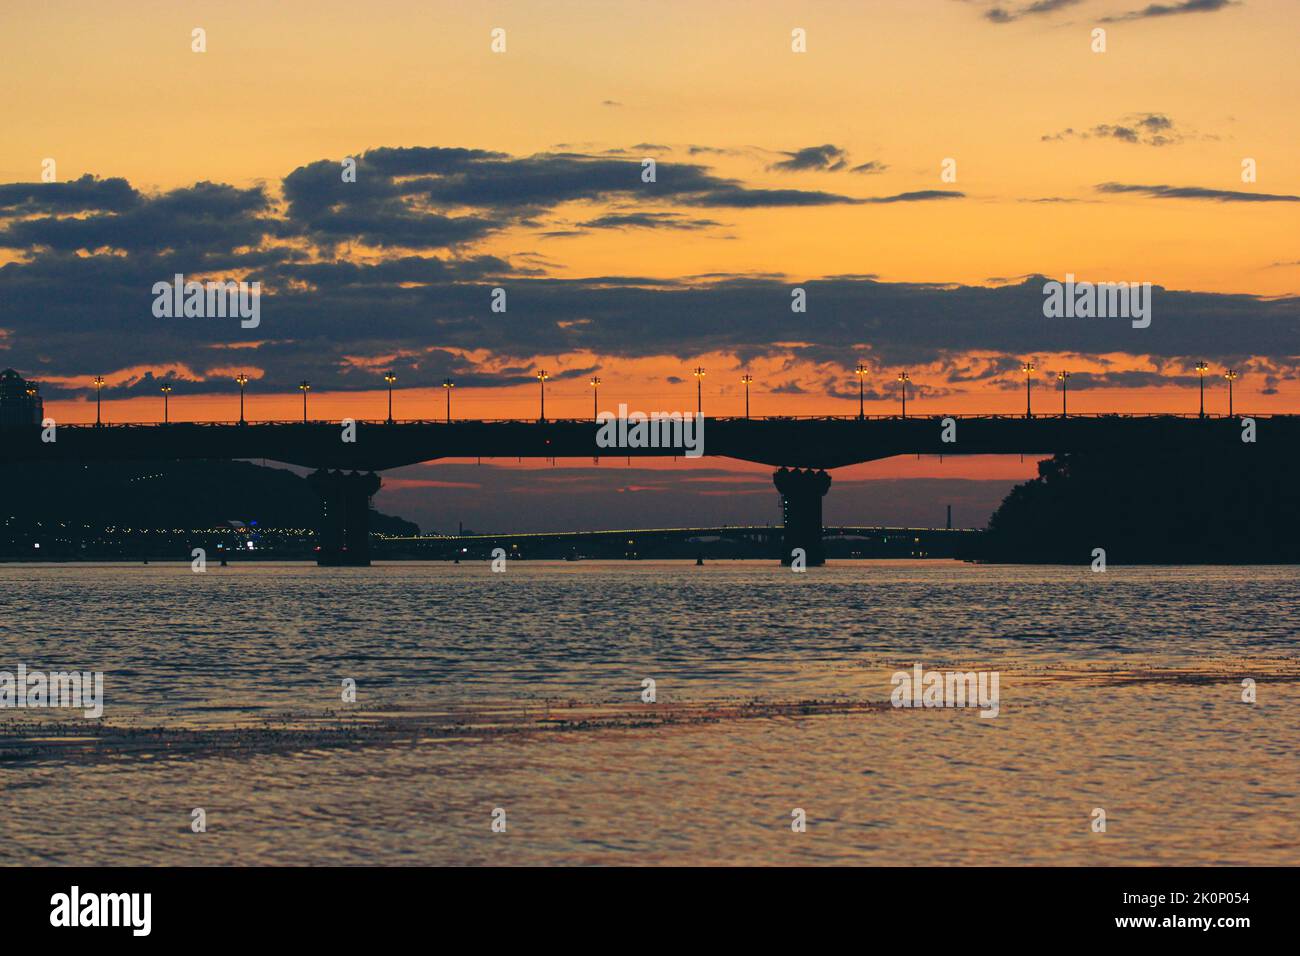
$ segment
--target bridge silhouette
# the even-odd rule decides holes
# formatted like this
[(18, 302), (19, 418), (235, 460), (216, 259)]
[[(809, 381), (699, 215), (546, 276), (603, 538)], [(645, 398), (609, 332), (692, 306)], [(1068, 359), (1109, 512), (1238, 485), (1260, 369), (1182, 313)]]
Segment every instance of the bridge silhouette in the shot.
[[(349, 421), (57, 425), (52, 431), (37, 425), (0, 425), (0, 465), (22, 462), (208, 459), (267, 459), (315, 469), (308, 479), (322, 503), (319, 564), (364, 565), (369, 563), (369, 498), (382, 486), (378, 471), (446, 458), (515, 459), (683, 457), (680, 447), (602, 447), (597, 440), (600, 428), (595, 420)], [(973, 415), (704, 418), (700, 454), (769, 465), (783, 501), (783, 562), (788, 564), (795, 549), (802, 549), (809, 566), (822, 563), (822, 499), (831, 486), (830, 469), (907, 454), (950, 455), (1035, 454), (1181, 449), (1210, 455), (1248, 454), (1255, 442), (1296, 444), (1300, 437), (1300, 415), (1075, 414), (1028, 416)], [(1242, 440), (1251, 429), (1253, 442)]]

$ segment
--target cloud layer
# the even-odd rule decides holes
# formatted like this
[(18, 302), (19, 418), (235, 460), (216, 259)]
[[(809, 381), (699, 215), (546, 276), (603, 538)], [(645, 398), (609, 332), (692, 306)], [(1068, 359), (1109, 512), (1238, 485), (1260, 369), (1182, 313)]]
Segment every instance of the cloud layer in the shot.
[[(704, 231), (725, 228), (722, 220), (698, 211), (830, 205), (861, 206), (962, 200), (957, 190), (924, 190), (866, 195), (752, 186), (695, 163), (659, 162), (649, 183), (641, 160), (580, 153), (550, 153), (521, 157), (476, 148), (377, 148), (356, 156), (354, 182), (344, 161), (320, 160), (295, 168), (276, 189), (207, 183), (147, 195), (120, 178), (0, 186), (0, 243), (18, 256), (0, 269), (0, 345), (5, 363), (46, 381), (52, 399), (84, 389), (89, 375), (140, 368), (110, 393), (157, 393), (151, 368), (174, 367), (178, 393), (205, 390), (207, 378), (227, 379), (233, 364), (260, 370), (260, 390), (290, 391), (304, 377), (329, 390), (373, 389), (379, 367), (395, 367), (405, 383), (435, 383), (449, 374), (468, 387), (530, 382), (536, 356), (587, 354), (591, 359), (556, 375), (586, 375), (607, 358), (690, 357), (723, 351), (742, 361), (769, 358), (829, 368), (824, 382), (790, 381), (789, 388), (835, 393), (856, 362), (866, 358), (883, 368), (940, 364), (952, 378), (935, 389), (995, 378), (1006, 370), (969, 363), (972, 353), (1130, 353), (1172, 365), (1222, 351), (1227, 327), (1237, 354), (1266, 358), (1280, 375), (1295, 365), (1297, 300), (1156, 289), (1152, 328), (1134, 331), (1124, 320), (1048, 320), (1042, 314), (1044, 277), (1032, 275), (993, 286), (889, 282), (865, 274), (802, 279), (761, 273), (659, 279), (626, 274), (559, 279), (538, 256), (486, 255), (477, 244), (509, 228), (556, 236), (611, 230)], [(262, 284), (261, 327), (244, 330), (234, 320), (154, 318), (150, 288), (176, 274), (254, 279)], [(1102, 183), (1098, 194), (1227, 202), (1297, 202), (1300, 197), (1174, 186)], [(781, 172), (848, 170), (849, 158), (833, 144), (788, 152)], [(509, 294), (506, 315), (490, 311), (496, 287)], [(791, 312), (791, 289), (805, 289), (807, 312)], [(560, 229), (554, 222), (574, 209), (582, 210)], [(1140, 276), (1090, 276), (1095, 280), (1139, 280)]]

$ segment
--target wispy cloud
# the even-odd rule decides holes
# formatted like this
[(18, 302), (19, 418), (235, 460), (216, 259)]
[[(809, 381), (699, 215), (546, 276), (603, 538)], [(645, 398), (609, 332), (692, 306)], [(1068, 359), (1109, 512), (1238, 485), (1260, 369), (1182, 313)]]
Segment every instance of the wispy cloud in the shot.
[(637, 212), (635, 213), (617, 213), (604, 215), (578, 224), (583, 227), (593, 229), (646, 228), (658, 228), (684, 230), (699, 230), (723, 226), (720, 222), (710, 219), (690, 219), (671, 213)]
[(847, 152), (831, 143), (818, 146), (808, 147), (795, 151), (782, 153), (789, 158), (772, 164), (768, 169), (787, 172), (814, 171), (837, 171), (847, 166)]
[(870, 204), (889, 204), (903, 202), (918, 202), (959, 198), (965, 198), (965, 193), (959, 191), (943, 190), (921, 190), (895, 194), (890, 196), (872, 197), (860, 200), (860, 202)]
[(1100, 184), (1095, 187), (1099, 192), (1115, 194), (1126, 193), (1142, 194), (1155, 198), (1207, 200), (1207, 201), (1255, 203), (1266, 202), (1300, 202), (1300, 196), (1284, 194), (1274, 194), (1215, 189), (1195, 186), (1179, 187), (1164, 185), (1144, 185), (1109, 182)]
[(1023, 203), (1046, 204), (1070, 204), (1098, 202), (1101, 200), (1091, 200), (1074, 197), (1067, 197), (1052, 196), (1048, 197), (1042, 197), (1022, 198), (1016, 201)]
[(1102, 18), (1101, 22), (1119, 22), (1164, 17), (1184, 14), (1214, 12), (1239, 4), (1238, 0), (1183, 0), (1183, 2), (1170, 4), (1153, 3), (1141, 9), (1122, 14), (1113, 15)]
[(769, 165), (768, 170), (784, 172), (805, 172), (810, 171), (833, 172), (845, 170), (852, 173), (863, 174), (883, 173), (889, 167), (880, 161), (874, 160), (851, 166), (848, 151), (832, 144), (824, 144), (791, 151), (784, 151), (779, 154), (788, 158)]
[(1008, 23), (1028, 17), (1049, 14), (1061, 9), (1076, 5), (1083, 0), (1037, 0), (1037, 1), (1015, 9), (1000, 6), (996, 6), (986, 11), (984, 17), (994, 23)]
[(1062, 141), (1072, 139), (1111, 139), (1135, 145), (1164, 146), (1182, 142), (1187, 134), (1176, 128), (1174, 120), (1162, 113), (1134, 113), (1115, 123), (1098, 124), (1088, 129), (1067, 128), (1054, 134), (1046, 134), (1041, 137), (1042, 141)]

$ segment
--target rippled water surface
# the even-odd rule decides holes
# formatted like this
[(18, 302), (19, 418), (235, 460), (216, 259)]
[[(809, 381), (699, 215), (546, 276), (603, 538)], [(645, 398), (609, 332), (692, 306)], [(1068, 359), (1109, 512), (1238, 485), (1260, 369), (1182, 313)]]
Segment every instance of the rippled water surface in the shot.
[[(192, 573), (188, 565), (0, 566), (0, 670), (103, 670), (105, 716), (88, 721), (68, 711), (0, 709), (0, 863), (800, 863), (1300, 864), (1300, 568), (1036, 568), (893, 561), (844, 563), (799, 575), (764, 563), (514, 563), (501, 575), (482, 564), (384, 564), (366, 570), (247, 564)], [(928, 669), (999, 672), (1001, 700), (995, 719), (969, 709), (893, 709), (890, 676), (919, 662)], [(206, 810), (208, 832), (191, 833), (191, 810)], [(1257, 681), (1257, 703), (1242, 702), (1242, 679)], [(806, 811), (807, 832), (791, 832), (793, 809)], [(505, 810), (507, 832), (491, 832), (493, 809)], [(356, 704), (340, 699), (344, 679), (356, 681)], [(1091, 831), (1094, 809), (1106, 810), (1106, 833)], [(644, 679), (655, 681), (656, 703), (642, 703)]]

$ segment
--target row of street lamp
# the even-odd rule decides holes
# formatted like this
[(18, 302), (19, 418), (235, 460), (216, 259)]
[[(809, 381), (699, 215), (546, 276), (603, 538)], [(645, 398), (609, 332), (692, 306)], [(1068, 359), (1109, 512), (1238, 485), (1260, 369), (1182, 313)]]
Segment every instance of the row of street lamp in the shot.
[[(1032, 361), (1026, 361), (1021, 367), (1026, 383), (1026, 418), (1032, 418), (1032, 380), (1036, 367)], [(871, 371), (860, 362), (854, 370), (859, 380), (859, 419), (865, 419), (865, 376)], [(397, 380), (395, 372), (389, 371), (382, 376), (388, 387), (388, 410), (386, 423), (393, 424), (393, 388)], [(540, 414), (539, 421), (545, 421), (545, 385), (551, 376), (545, 369), (535, 372), (539, 383)], [(1205, 417), (1205, 374), (1211, 366), (1201, 360), (1195, 367), (1200, 379), (1200, 417)], [(234, 379), (240, 388), (239, 424), (245, 424), (245, 389), (250, 379), (242, 372)], [(901, 416), (906, 419), (907, 387), (911, 377), (905, 370), (896, 375), (900, 386)], [(1061, 416), (1067, 416), (1067, 390), (1071, 371), (1059, 371), (1057, 375), (1062, 397)], [(1233, 384), (1240, 374), (1236, 369), (1227, 369), (1222, 375), (1228, 381), (1229, 417), (1233, 416)], [(92, 382), (96, 388), (96, 426), (101, 425), (101, 392), (106, 380), (97, 374)], [(702, 414), (702, 382), (707, 370), (698, 366), (692, 372), (697, 382), (697, 414)], [(747, 372), (741, 376), (745, 397), (745, 419), (750, 418), (750, 386), (755, 379)], [(456, 385), (450, 377), (441, 382), (446, 395), (446, 422), (451, 423), (451, 391)], [(600, 377), (594, 376), (588, 381), (593, 390), (593, 421), (598, 418)], [(303, 380), (297, 385), (303, 396), (303, 423), (308, 421), (307, 397), (312, 387), (309, 381)], [(169, 397), (174, 387), (166, 382), (160, 389), (164, 398), (164, 424), (169, 423)], [(28, 395), (36, 395), (35, 386), (28, 388)]]
[[(1031, 391), (1032, 377), (1036, 367), (1032, 361), (1026, 361), (1021, 368), (1026, 377), (1026, 417), (1032, 417), (1032, 398)], [(1205, 374), (1211, 367), (1204, 361), (1199, 361), (1195, 367), (1199, 377), (1199, 390), (1200, 396), (1199, 417), (1205, 417)], [(1228, 381), (1229, 417), (1233, 417), (1233, 384), (1240, 374), (1236, 369), (1229, 368), (1224, 371), (1223, 376)], [(1062, 405), (1061, 416), (1065, 417), (1067, 413), (1066, 403), (1068, 384), (1071, 373), (1065, 370), (1057, 372), (1057, 380), (1061, 383)], [(905, 373), (900, 376), (900, 380), (905, 379)]]

